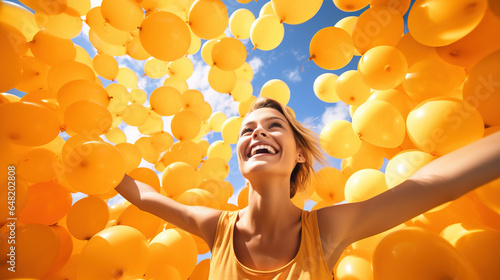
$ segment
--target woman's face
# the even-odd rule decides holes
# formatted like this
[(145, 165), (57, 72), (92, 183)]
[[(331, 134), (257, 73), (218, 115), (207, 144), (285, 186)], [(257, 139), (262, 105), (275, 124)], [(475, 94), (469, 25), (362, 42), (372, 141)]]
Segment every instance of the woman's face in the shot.
[(260, 177), (263, 173), (271, 175), (282, 175), (289, 179), (292, 171), (298, 161), (302, 162), (298, 157), (299, 153), (293, 133), (292, 129), (285, 117), (277, 110), (270, 108), (262, 108), (254, 111), (247, 115), (243, 121), (239, 134), (239, 138), (237, 144), (237, 152), (240, 171), (244, 177), (250, 180), (253, 174), (259, 174)]

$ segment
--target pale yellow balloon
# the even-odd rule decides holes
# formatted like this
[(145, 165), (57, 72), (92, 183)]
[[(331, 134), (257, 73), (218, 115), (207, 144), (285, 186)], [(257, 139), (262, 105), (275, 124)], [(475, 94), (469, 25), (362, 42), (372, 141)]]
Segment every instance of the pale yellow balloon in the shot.
[(266, 15), (276, 15), (272, 6), (272, 2), (270, 1), (268, 1), (262, 6), (259, 12), (259, 17)]
[(168, 73), (167, 66), (168, 68), (168, 62), (166, 61), (160, 60), (156, 58), (150, 58), (145, 62), (144, 67), (145, 74), (149, 77), (154, 79), (158, 79), (163, 77), (164, 76)]
[(98, 54), (93, 58), (92, 63), (92, 65), (97, 74), (106, 79), (110, 80), (114, 80), (116, 77), (118, 73), (119, 67), (117, 62), (115, 58), (111, 56), (101, 53), (102, 54)]
[(123, 45), (130, 39), (130, 35), (127, 31), (120, 30), (114, 27), (108, 22), (106, 22), (102, 15), (100, 6), (96, 6), (87, 12), (85, 21), (90, 28), (104, 41), (110, 44), (117, 45)]
[(217, 41), (216, 39), (212, 39), (207, 41), (203, 44), (201, 53), (202, 57), (202, 58), (207, 65), (212, 66), (213, 66), (212, 54), (212, 50), (213, 46)]
[(411, 99), (405, 93), (395, 89), (390, 89), (388, 90), (380, 91), (376, 90), (371, 94), (368, 100), (379, 100), (386, 101), (392, 104), (400, 113), (405, 121), (410, 111), (414, 108)]
[(110, 56), (122, 56), (128, 53), (131, 53), (127, 50), (127, 46), (123, 45), (115, 45), (107, 42), (100, 38), (98, 34), (92, 29), (90, 29), (89, 32), (89, 38), (93, 46), (102, 53), (106, 54)]
[(150, 163), (151, 163), (155, 164), (158, 160), (160, 156), (160, 152), (152, 145), (151, 138), (149, 137), (141, 137), (133, 144), (138, 147), (141, 152), (143, 159)]
[[(138, 33), (136, 35), (132, 35), (132, 39), (131, 39), (126, 43), (125, 48), (126, 52), (130, 57), (135, 59), (138, 60), (145, 60), (152, 56), (145, 50), (140, 40)], [(135, 33), (130, 33), (133, 34)]]
[(354, 154), (359, 149), (361, 145), (361, 141), (354, 131), (351, 123), (347, 121), (343, 120), (335, 120), (328, 123), (322, 130), (320, 134), (320, 143), (323, 149), (331, 156), (337, 158), (346, 158)]
[(194, 69), (193, 63), (192, 62), (188, 57), (184, 56), (174, 61), (168, 63), (167, 70), (169, 76), (176, 79), (182, 80), (186, 80), (192, 76)]
[(247, 114), (249, 110), (251, 105), (254, 103), (257, 98), (258, 97), (252, 96), (246, 101), (238, 103), (238, 112), (241, 117), (243, 117)]
[(230, 93), (234, 100), (235, 101), (239, 102), (243, 102), (247, 100), (252, 96), (253, 92), (253, 87), (250, 81), (245, 80), (241, 79), (238, 79), (235, 86), (231, 92)]
[(394, 106), (386, 101), (376, 100), (372, 100), (361, 105), (355, 112), (352, 119), (352, 123), (353, 129), (360, 139), (376, 146), (387, 148), (395, 148), (402, 144), (403, 140), (404, 140), (406, 128), (404, 119)]
[(132, 103), (136, 103), (141, 105), (144, 104), (147, 99), (148, 98), (146, 93), (144, 90), (137, 88), (133, 89), (132, 89), (129, 94), (130, 100)]
[(332, 73), (324, 73), (317, 77), (314, 82), (313, 87), (314, 92), (317, 97), (324, 102), (333, 103), (340, 101), (339, 97), (337, 95), (335, 90), (335, 86), (338, 76)]
[(173, 78), (170, 77), (166, 79), (165, 80), (163, 84), (165, 86), (170, 86), (175, 88), (181, 93), (189, 89), (189, 87), (186, 81), (184, 80), (180, 80)]
[(366, 85), (373, 89), (382, 90), (390, 89), (399, 85), (404, 79), (408, 70), (408, 65), (405, 56), (396, 48), (389, 46), (376, 46), (364, 53), (358, 64), (358, 71)]
[(209, 125), (211, 130), (215, 132), (220, 132), (223, 124), (227, 118), (225, 114), (223, 112), (217, 111), (212, 114), (208, 121), (209, 121)]
[(311, 0), (307, 1), (299, 0), (271, 0), (273, 9), (280, 20), (282, 22), (289, 24), (300, 24), (305, 22), (312, 18), (319, 10), (324, 0)]
[(221, 131), (222, 136), (225, 142), (229, 144), (236, 144), (239, 137), (238, 136), (239, 131), (244, 118), (235, 116), (229, 118), (223, 123)]
[(141, 7), (138, 2), (131, 0), (127, 0), (123, 1), (119, 0), (103, 0), (101, 4), (101, 12), (104, 19), (117, 29), (129, 32), (137, 29), (141, 24), (144, 18), (144, 13)]
[(255, 17), (251, 11), (247, 9), (239, 9), (234, 11), (229, 19), (229, 27), (231, 32), (235, 38), (240, 39), (248, 39), (250, 36), (250, 29), (252, 24), (255, 20)]
[[(347, 16), (349, 17), (345, 17), (337, 22), (334, 26), (340, 28), (344, 30), (352, 37), (352, 32), (353, 34), (354, 27), (358, 19), (358, 17), (356, 16)], [(357, 49), (355, 47), (354, 49), (354, 55), (359, 56), (361, 55)]]
[(208, 77), (208, 81), (210, 86), (216, 91), (222, 93), (228, 93), (232, 91), (236, 85), (237, 80), (235, 71), (227, 71), (221, 70), (213, 65), (209, 70)]
[(74, 43), (70, 39), (66, 39), (55, 36), (44, 30), (42, 30), (35, 34), (32, 41), (28, 44), (35, 57), (39, 59), (43, 62), (49, 65), (53, 66), (60, 63), (68, 61), (74, 60), (76, 56), (76, 51)]
[(346, 202), (358, 202), (366, 200), (380, 194), (388, 189), (385, 182), (385, 178), (384, 174), (380, 171), (373, 169), (363, 169), (352, 174), (346, 182), (345, 191)]
[(111, 130), (106, 133), (105, 134), (106, 138), (111, 142), (117, 144), (126, 142), (127, 138), (126, 135), (121, 129), (117, 128), (112, 128)]
[(37, 11), (34, 16), (36, 22), (39, 27), (56, 36), (67, 39), (71, 39), (79, 35), (81, 31), (82, 27), (82, 21), (79, 17), (71, 15), (66, 13), (62, 13), (57, 15), (50, 15), (42, 11)]
[(436, 159), (436, 157), (424, 152), (416, 150), (411, 150), (409, 151), (404, 151), (400, 153), (391, 159), (387, 165), (385, 173), (385, 178), (388, 188), (393, 188), (412, 176), (416, 172), (421, 168), (430, 162)]
[(347, 104), (358, 106), (365, 102), (371, 94), (370, 89), (363, 81), (358, 71), (354, 70), (348, 70), (341, 74), (336, 81), (335, 88), (338, 98)]
[(357, 11), (364, 8), (365, 7), (370, 4), (370, 0), (333, 0), (333, 2), (337, 8), (338, 8), (343, 11), (348, 12), (352, 12)]
[(254, 74), (252, 67), (246, 62), (244, 64), (236, 70), (235, 71), (236, 74), (238, 79), (242, 79), (251, 82), (253, 78)]
[(255, 20), (252, 24), (250, 32), (250, 38), (254, 47), (254, 49), (258, 49), (266, 51), (274, 49), (280, 45), (284, 37), (284, 27), (280, 20), (277, 16), (271, 15), (264, 15)]
[(129, 125), (134, 126), (139, 126), (145, 123), (149, 116), (147, 109), (141, 105), (136, 103), (132, 103), (128, 105), (124, 111), (121, 116), (123, 121)]
[(138, 83), (138, 78), (135, 72), (129, 68), (127, 67), (120, 67), (117, 74), (116, 78), (117, 82), (126, 87), (132, 89), (132, 88), (136, 88)]
[(207, 152), (207, 156), (208, 158), (217, 157), (224, 159), (227, 163), (231, 159), (232, 153), (232, 149), (230, 145), (222, 140), (218, 140), (216, 141), (215, 141), (211, 144), (210, 145)]
[(290, 99), (290, 90), (288, 86), (284, 81), (277, 79), (273, 79), (268, 81), (262, 86), (260, 93), (260, 97), (267, 97), (275, 100), (279, 102), (285, 107), (288, 103)]
[(190, 30), (191, 36), (191, 43), (189, 49), (187, 50), (187, 54), (190, 55), (196, 54), (200, 49), (201, 45), (201, 39), (197, 36), (191, 31)]
[(214, 209), (219, 209), (220, 207), (216, 197), (213, 194), (206, 190), (198, 188), (195, 188), (188, 190), (181, 194), (176, 200), (176, 201), (185, 205), (196, 206), (201, 206), (208, 207)]

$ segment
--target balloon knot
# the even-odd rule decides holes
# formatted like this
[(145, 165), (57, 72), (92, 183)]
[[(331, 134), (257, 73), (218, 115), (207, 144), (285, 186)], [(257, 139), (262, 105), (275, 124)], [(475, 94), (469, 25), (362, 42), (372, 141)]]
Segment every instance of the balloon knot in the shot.
[(145, 72), (143, 75), (142, 73), (142, 77), (145, 77), (146, 76)]
[(280, 20), (280, 24), (284, 22), (285, 18), (281, 18)]
[(254, 48), (251, 50), (256, 50), (257, 49), (257, 45), (254, 45)]

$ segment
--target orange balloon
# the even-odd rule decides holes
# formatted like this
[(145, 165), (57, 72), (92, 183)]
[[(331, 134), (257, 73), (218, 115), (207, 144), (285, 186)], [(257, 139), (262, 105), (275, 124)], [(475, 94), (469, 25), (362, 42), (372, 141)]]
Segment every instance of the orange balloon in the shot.
[(358, 249), (349, 252), (349, 254), (342, 258), (336, 267), (335, 272), (335, 276), (339, 279), (354, 279), (373, 280), (373, 274), (371, 264), (371, 252), (366, 251), (362, 249)]
[(335, 27), (327, 27), (318, 31), (311, 40), (309, 48), (310, 52), (310, 58), (320, 67), (329, 70), (334, 70), (339, 69), (347, 65), (351, 60), (353, 56), (354, 48), (352, 39), (345, 30)]
[(229, 175), (229, 171), (230, 171), (229, 165), (224, 159), (215, 157), (213, 158), (209, 158), (205, 160), (204, 161), (200, 166), (200, 170), (205, 179), (210, 180), (210, 179), (219, 180), (223, 180)]
[(379, 100), (386, 101), (390, 103), (395, 107), (405, 120), (407, 116), (413, 107), (411, 100), (405, 93), (395, 89), (388, 89), (390, 90), (377, 91), (379, 90), (374, 91), (367, 100)]
[(488, 5), (487, 0), (479, 0), (472, 2), (465, 0), (459, 0), (451, 2), (446, 1), (418, 0), (413, 4), (408, 17), (408, 27), (409, 31), (417, 41), (425, 45), (436, 47), (448, 45), (462, 38), (472, 31), (479, 23), (484, 15)]
[(460, 100), (452, 98), (436, 98), (421, 104), (413, 109), (408, 116), (407, 121), (407, 126), (408, 134), (415, 145), (423, 151), (435, 156), (441, 156), (480, 139), (481, 139), (484, 132), (484, 126), (482, 118), (475, 108), (469, 106)]
[(199, 116), (194, 112), (190, 110), (184, 110), (175, 114), (172, 120), (171, 125), (172, 133), (174, 137), (180, 141), (189, 141), (195, 138), (198, 134), (200, 130), (201, 126), (201, 120)]
[(320, 142), (323, 149), (331, 156), (337, 158), (346, 158), (354, 154), (359, 148), (361, 144), (361, 141), (354, 131), (350, 122), (343, 120), (335, 120), (328, 123), (322, 130), (320, 134)]
[(0, 22), (0, 58), (2, 61), (2, 66), (0, 70), (0, 74), (2, 78), (0, 81), (0, 90), (1, 92), (9, 90), (15, 87), (22, 79), (23, 63), (22, 57), (27, 50), (27, 45), (25, 37), (20, 32), (9, 25), (2, 22)]
[(177, 197), (176, 201), (185, 205), (196, 206), (203, 206), (215, 209), (219, 209), (220, 207), (216, 197), (213, 194), (206, 190), (197, 188), (189, 189)]
[(73, 248), (73, 242), (72, 237), (66, 228), (62, 226), (58, 225), (53, 225), (49, 227), (54, 230), (56, 233), (60, 242), (59, 253), (54, 265), (52, 267), (51, 271), (46, 274), (48, 275), (52, 275), (64, 267), (69, 260), (72, 254)]
[(370, 6), (382, 6), (387, 7), (390, 11), (395, 13), (396, 11), (400, 13), (402, 15), (406, 14), (411, 4), (411, 0), (372, 0), (370, 4), (372, 5)]
[(65, 170), (65, 176), (71, 186), (80, 191), (89, 195), (97, 195), (106, 193), (116, 187), (121, 181), (125, 173), (125, 165), (122, 157), (119, 151), (112, 145), (104, 142), (90, 141), (78, 145), (64, 158)]
[(77, 269), (77, 278), (94, 279), (112, 279), (118, 273), (126, 278), (142, 278), (146, 270), (148, 257), (148, 243), (144, 235), (137, 230), (128, 226), (118, 225), (102, 230), (90, 239), (81, 252)]
[(205, 259), (205, 260), (200, 261), (196, 266), (193, 272), (189, 277), (189, 279), (194, 280), (201, 280), (208, 279), (209, 275), (210, 267), (210, 261), (209, 259)]
[(209, 70), (208, 77), (208, 81), (210, 86), (216, 91), (220, 93), (228, 93), (232, 91), (236, 85), (237, 79), (235, 71), (227, 71), (221, 70), (213, 65)]
[(398, 279), (406, 279), (410, 280), (435, 278), (437, 276), (452, 279), (480, 279), (471, 264), (462, 257), (451, 244), (432, 232), (416, 227), (411, 227), (392, 232), (383, 239), (376, 248), (373, 257), (373, 270), (375, 279), (383, 279), (387, 280)]
[(188, 23), (193, 33), (200, 38), (206, 40), (213, 39), (222, 34), (228, 25), (229, 19), (227, 8), (221, 0), (196, 0), (190, 8), (188, 15)]
[(444, 96), (449, 96), (463, 84), (466, 74), (463, 68), (449, 64), (438, 58), (426, 59), (416, 63), (410, 67), (403, 83), (403, 87), (405, 91), (415, 102), (419, 103), (430, 98)]
[(131, 0), (103, 0), (101, 4), (101, 10), (102, 16), (105, 20), (107, 22), (117, 29), (129, 32), (136, 30), (144, 19), (144, 13), (141, 7), (138, 2)]
[(360, 105), (365, 102), (370, 95), (371, 94), (370, 89), (363, 81), (358, 71), (354, 70), (348, 70), (341, 74), (335, 83), (335, 91), (340, 100), (347, 104), (352, 105)]
[(370, 1), (364, 0), (333, 0), (333, 2), (337, 8), (338, 8), (343, 11), (348, 12), (352, 12), (357, 11), (364, 8), (365, 7), (370, 4)]
[(500, 18), (493, 14), (491, 10), (487, 9), (485, 14), (478, 26), (472, 30), (469, 34), (454, 43), (444, 46), (436, 48), (437, 53), (442, 59), (451, 64), (464, 67), (470, 68), (485, 56), (500, 48), (500, 30), (495, 27), (500, 25)]
[(138, 208), (135, 205), (131, 204), (121, 213), (117, 220), (117, 224), (129, 226), (134, 228), (138, 230), (148, 239), (153, 238), (156, 234), (161, 224), (161, 219), (158, 217), (148, 212), (143, 211)]
[(66, 127), (65, 128), (68, 133), (77, 134), (87, 134), (100, 135), (109, 131), (112, 123), (112, 116), (108, 109), (100, 104), (91, 101), (81, 100), (73, 103), (64, 111), (64, 119)]
[(195, 171), (193, 167), (188, 164), (184, 162), (175, 162), (170, 164), (169, 164), (163, 172), (162, 179), (162, 185), (163, 189), (167, 194), (170, 198), (175, 198), (185, 191), (194, 187), (196, 182), (195, 181)]
[(185, 22), (176, 15), (165, 11), (159, 11), (151, 14), (142, 22), (140, 29), (140, 41), (145, 50), (157, 59), (168, 61), (174, 61), (185, 55), (191, 43), (191, 37), (189, 29)]
[(111, 56), (101, 53), (102, 54), (97, 54), (93, 59), (92, 64), (97, 74), (106, 79), (110, 80), (114, 80), (116, 77), (118, 73), (118, 64), (116, 60)]
[(72, 236), (80, 240), (88, 240), (100, 231), (104, 229), (110, 216), (108, 207), (105, 201), (92, 195), (81, 199), (74, 203), (73, 206), (69, 209), (66, 220), (67, 227)]
[(125, 172), (127, 173), (132, 170), (138, 167), (141, 162), (142, 157), (141, 152), (138, 147), (133, 144), (129, 143), (120, 143), (114, 146), (120, 151), (125, 163)]
[(372, 169), (364, 169), (357, 171), (348, 178), (345, 185), (345, 197), (347, 202), (357, 202), (364, 201), (382, 193), (387, 191), (387, 187), (385, 183), (385, 178), (384, 173), (378, 170)]
[(232, 71), (237, 69), (242, 66), (245, 61), (247, 57), (246, 49), (242, 42), (234, 38), (227, 37), (219, 40), (213, 45), (212, 52), (211, 56), (213, 61), (213, 65), (224, 71)]
[(387, 164), (385, 174), (387, 186), (390, 188), (392, 188), (398, 185), (411, 177), (416, 172), (427, 164), (437, 158), (424, 152), (417, 150), (408, 150), (400, 153), (393, 157)]
[(337, 169), (332, 167), (326, 167), (319, 170), (316, 175), (312, 177), (312, 186), (314, 187), (315, 191), (319, 197), (325, 201), (331, 202), (332, 204), (341, 202), (345, 200), (344, 190), (347, 179), (344, 174)]
[[(15, 244), (15, 251), (11, 252), (10, 248), (11, 244), (8, 243), (10, 232), (5, 231), (0, 234), (0, 250), (5, 261), (0, 264), (0, 278), (5, 279), (12, 278), (12, 272), (7, 268), (14, 266), (16, 278), (22, 278), (41, 279), (47, 274), (56, 263), (60, 250), (61, 243), (56, 232), (50, 227), (46, 225), (33, 223), (35, 224), (18, 225), (15, 230), (16, 243)], [(12, 257), (7, 254), (16, 255)], [(5, 227), (6, 231), (10, 228)], [(12, 263), (7, 262), (12, 260)]]
[(500, 78), (499, 66), (500, 60), (500, 50), (497, 50), (480, 60), (470, 71), (463, 86), (463, 100), (473, 107), (476, 108), (484, 120), (485, 125), (490, 126), (496, 126), (500, 125), (500, 117), (498, 113), (498, 109), (500, 105), (500, 90), (497, 86), (497, 82)]
[(427, 46), (422, 44), (418, 42), (413, 38), (411, 33), (405, 33), (401, 38), (397, 44), (396, 47), (405, 57), (407, 61), (409, 67), (418, 62), (425, 59), (432, 58), (436, 57), (436, 48)]
[(195, 169), (197, 169), (202, 160), (202, 153), (200, 147), (193, 142), (189, 141), (185, 141), (183, 142), (177, 142), (171, 146), (167, 152), (163, 155), (162, 162), (166, 166), (174, 162), (184, 162), (190, 165)]
[(48, 72), (50, 67), (36, 58), (28, 56), (24, 56), (22, 61), (23, 73), (19, 82), (16, 86), (18, 90), (29, 93), (37, 91), (41, 91), (48, 88), (47, 78)]
[(29, 44), (30, 48), (33, 53), (35, 57), (39, 59), (45, 63), (52, 66), (62, 62), (74, 60), (76, 56), (76, 49), (74, 43), (69, 39), (65, 39), (57, 37), (43, 30), (41, 30), (34, 36), (32, 41)]
[(346, 159), (350, 166), (356, 171), (369, 168), (379, 170), (383, 166), (384, 160), (384, 154), (383, 149), (374, 145), (370, 144), (365, 141), (362, 141), (361, 145), (357, 152), (350, 157)]
[(96, 82), (96, 77), (93, 70), (89, 66), (79, 62), (73, 61), (67, 61), (58, 64), (50, 68), (47, 75), (47, 82), (50, 90), (57, 93), (62, 86), (71, 81), (75, 80), (84, 79)]
[(152, 187), (159, 192), (160, 192), (160, 182), (158, 177), (154, 171), (148, 168), (143, 167), (139, 167), (135, 169), (134, 169), (127, 174), (135, 180), (140, 181), (147, 184)]
[(393, 88), (399, 85), (404, 79), (408, 70), (408, 65), (406, 59), (402, 53), (394, 47), (388, 46), (376, 46), (364, 53), (358, 64), (358, 71), (366, 85), (373, 89), (384, 90)]
[(28, 200), (26, 206), (19, 214), (19, 221), (26, 224), (33, 223), (38, 223), (46, 225), (50, 225), (55, 223), (65, 216), (70, 208), (72, 203), (71, 193), (66, 188), (59, 184), (54, 182), (42, 182), (30, 186)]
[(500, 191), (500, 180), (498, 179), (497, 179), (475, 190), (475, 193), (480, 200), (492, 210), (498, 214), (500, 215), (500, 201), (499, 197)]
[(54, 169), (54, 165), (56, 164), (57, 160), (56, 154), (48, 149), (42, 148), (36, 148), (31, 150), (21, 157), (18, 163), (18, 171), (19, 175), (23, 177), (31, 183), (35, 183), (52, 181), (56, 179), (56, 173)]
[(359, 17), (353, 30), (352, 37), (354, 45), (359, 52), (359, 53), (363, 54), (368, 50), (376, 46), (386, 45), (389, 46), (395, 46), (398, 42), (402, 35), (404, 30), (404, 21), (402, 16), (399, 12), (395, 12), (387, 7), (383, 6), (372, 6), (372, 7), (363, 12)]
[(93, 31), (100, 38), (104, 41), (110, 44), (117, 45), (125, 45), (130, 38), (130, 34), (127, 32), (116, 28), (103, 18), (101, 6), (97, 6), (88, 11), (85, 22)]
[(94, 102), (99, 104), (107, 108), (110, 102), (110, 98), (108, 94), (105, 89), (94, 81), (81, 79), (82, 80), (74, 80), (67, 83), (60, 88), (57, 94), (57, 98), (58, 104), (62, 111), (66, 110), (70, 105), (78, 101), (85, 100)]
[(34, 16), (36, 22), (39, 27), (56, 36), (67, 39), (71, 39), (79, 35), (81, 31), (82, 27), (82, 21), (79, 15), (71, 14), (67, 13), (63, 13), (56, 15), (50, 15), (43, 11), (37, 11)]
[(164, 131), (162, 131), (157, 133), (151, 134), (151, 141), (153, 146), (158, 150), (162, 152), (165, 151), (171, 147), (174, 141), (172, 136), (168, 133)]
[(2, 110), (0, 110), (0, 134), (2, 138), (16, 145), (31, 146), (36, 146), (43, 145), (48, 143), (58, 136), (60, 129), (58, 118), (51, 110), (44, 106), (33, 103), (20, 101), (21, 102), (14, 102), (2, 105)]
[(149, 137), (141, 137), (133, 144), (138, 147), (141, 152), (143, 158), (147, 161), (151, 163), (156, 163), (158, 160), (160, 156), (160, 151), (159, 151), (152, 145), (151, 138)]
[(319, 10), (321, 6), (323, 1), (321, 0), (302, 1), (300, 0), (272, 0), (272, 7), (275, 13), (282, 22), (289, 24), (300, 24), (305, 22), (312, 18)]

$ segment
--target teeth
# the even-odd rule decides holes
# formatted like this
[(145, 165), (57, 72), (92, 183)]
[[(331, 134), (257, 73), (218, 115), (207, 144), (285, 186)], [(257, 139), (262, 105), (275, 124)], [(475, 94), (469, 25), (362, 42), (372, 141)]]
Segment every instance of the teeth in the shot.
[(254, 156), (256, 154), (257, 150), (262, 149), (267, 149), (269, 152), (270, 153), (274, 155), (275, 153), (276, 155), (276, 151), (272, 146), (266, 145), (258, 145), (254, 147), (253, 147), (251, 151), (250, 156)]

